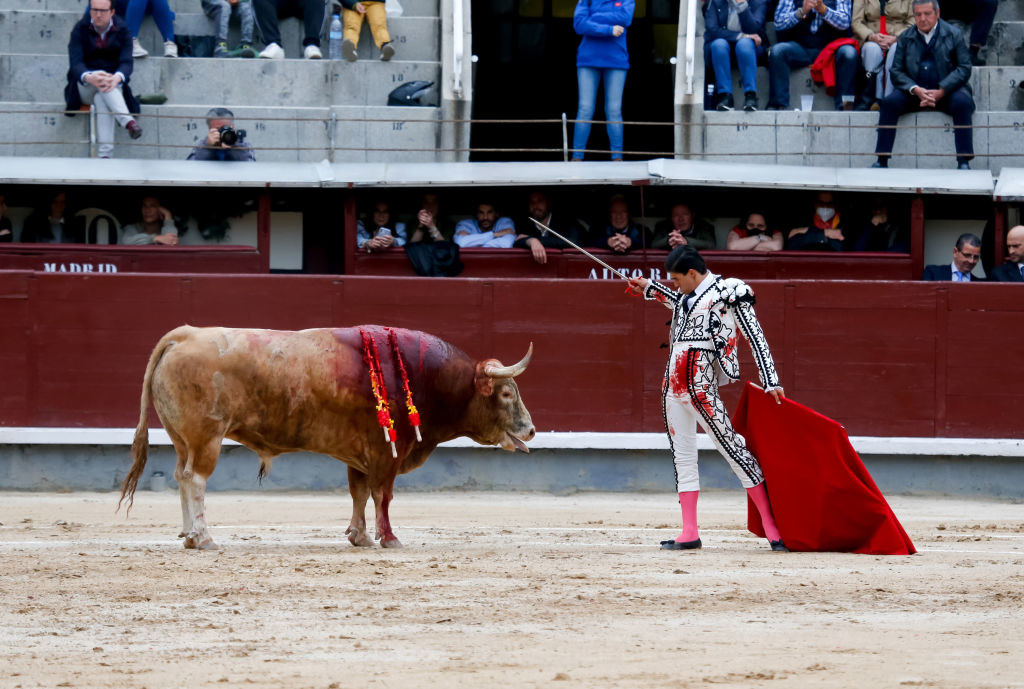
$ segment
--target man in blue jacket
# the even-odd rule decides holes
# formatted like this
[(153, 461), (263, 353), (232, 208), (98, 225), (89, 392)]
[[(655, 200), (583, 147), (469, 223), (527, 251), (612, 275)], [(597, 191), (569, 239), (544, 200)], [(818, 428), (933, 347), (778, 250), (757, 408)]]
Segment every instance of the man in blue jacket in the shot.
[(955, 27), (940, 19), (938, 0), (914, 0), (913, 9), (916, 28), (904, 30), (897, 40), (891, 75), (894, 91), (882, 100), (876, 146), (877, 161), (871, 167), (887, 167), (896, 136), (895, 126), (900, 116), (907, 111), (941, 111), (951, 115), (955, 126), (954, 137), (958, 169), (967, 170), (973, 155), (972, 117), (975, 107), (969, 82), (972, 66), (970, 54), (962, 35)]
[(69, 59), (68, 83), (65, 89), (66, 107), (69, 115), (77, 112), (83, 103), (95, 105), (98, 114), (97, 121), (98, 154), (102, 158), (110, 158), (113, 151), (115, 121), (127, 130), (132, 139), (138, 139), (142, 134), (142, 129), (130, 113), (139, 113), (139, 106), (128, 85), (133, 66), (131, 33), (122, 21), (114, 16), (113, 0), (90, 0), (89, 17), (79, 21), (71, 31), (68, 49)]

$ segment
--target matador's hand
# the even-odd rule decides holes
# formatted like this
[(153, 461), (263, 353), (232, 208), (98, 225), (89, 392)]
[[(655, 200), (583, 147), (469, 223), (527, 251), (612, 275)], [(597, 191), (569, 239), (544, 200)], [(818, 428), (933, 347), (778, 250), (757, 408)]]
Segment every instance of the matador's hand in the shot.
[(775, 400), (777, 404), (781, 404), (782, 399), (786, 396), (784, 394), (784, 390), (781, 386), (767, 391)]

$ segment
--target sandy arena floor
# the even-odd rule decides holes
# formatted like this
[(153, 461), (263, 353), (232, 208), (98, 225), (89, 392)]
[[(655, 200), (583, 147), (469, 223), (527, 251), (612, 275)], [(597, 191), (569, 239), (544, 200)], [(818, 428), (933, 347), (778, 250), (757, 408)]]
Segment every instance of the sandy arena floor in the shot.
[(446, 493), (397, 494), (391, 515), (404, 550), (354, 549), (343, 537), (351, 506), (347, 494), (213, 493), (208, 498), (208, 516), (221, 552), (184, 551), (179, 543), (180, 513), (176, 492), (139, 492), (131, 516), (113, 514), (116, 494), (0, 494), (0, 687), (402, 687), (495, 687), (1024, 687), (1024, 504), (930, 498), (893, 498), (891, 504), (921, 553), (911, 557), (775, 553), (743, 529), (745, 506), (740, 492), (706, 493), (701, 500), (703, 551), (659, 552), (656, 542), (676, 534), (677, 508), (671, 495), (598, 494), (563, 497), (534, 494)]

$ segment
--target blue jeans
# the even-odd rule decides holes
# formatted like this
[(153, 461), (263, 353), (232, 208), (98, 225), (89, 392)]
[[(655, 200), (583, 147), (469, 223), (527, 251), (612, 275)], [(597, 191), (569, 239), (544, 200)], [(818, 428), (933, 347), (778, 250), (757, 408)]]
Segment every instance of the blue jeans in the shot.
[(715, 76), (716, 88), (715, 93), (732, 94), (731, 55), (735, 53), (738, 70), (740, 74), (744, 93), (749, 92), (756, 92), (756, 79), (757, 61), (764, 53), (764, 47), (760, 45), (755, 46), (754, 41), (748, 38), (741, 38), (732, 43), (723, 38), (717, 38), (710, 43), (710, 53)]
[[(789, 83), (791, 69), (811, 65), (822, 50), (819, 48), (809, 49), (796, 42), (783, 42), (772, 46), (769, 65), (770, 81), (769, 107), (774, 106), (788, 109), (790, 100)], [(853, 46), (847, 45), (837, 50), (834, 57), (836, 76), (835, 103), (836, 109), (842, 109), (842, 96), (854, 96), (856, 75), (858, 66), (857, 50)]]
[(168, 0), (128, 0), (125, 19), (133, 38), (137, 38), (145, 15), (148, 13), (152, 15), (162, 36), (165, 41), (173, 41), (175, 36), (173, 23), (175, 15), (169, 6)]
[(623, 147), (622, 98), (628, 69), (621, 69), (585, 67), (577, 67), (579, 101), (574, 130), (572, 160), (583, 160), (592, 124), (588, 121), (594, 119), (598, 86), (603, 81), (605, 98), (604, 107), (604, 115), (607, 122), (607, 133), (613, 160), (621, 160)]

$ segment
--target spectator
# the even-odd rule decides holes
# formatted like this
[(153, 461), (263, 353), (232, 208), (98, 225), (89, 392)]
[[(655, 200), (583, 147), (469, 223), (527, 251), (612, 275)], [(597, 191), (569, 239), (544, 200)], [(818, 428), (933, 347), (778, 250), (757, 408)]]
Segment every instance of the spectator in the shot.
[(357, 60), (357, 47), (364, 17), (368, 20), (369, 25), (374, 42), (380, 52), (380, 61), (388, 61), (396, 54), (388, 31), (385, 2), (374, 0), (340, 0), (344, 9), (343, 14), (344, 27), (343, 31), (342, 54), (347, 61), (353, 62)]
[(0, 243), (13, 242), (13, 230), (10, 218), (6, 216), (7, 207), (5, 195), (0, 192)]
[(913, 25), (912, 0), (853, 0), (852, 30), (861, 43), (861, 62), (865, 72), (864, 89), (855, 110), (878, 110), (878, 101), (893, 91), (890, 73), (895, 52), (894, 48), (897, 36)]
[[(67, 195), (63, 192), (56, 192), (50, 198), (46, 205), (36, 209), (26, 218), (22, 231), (20, 241), (30, 243), (84, 243), (85, 238), (84, 223), (78, 222), (68, 210)], [(92, 0), (94, 4), (100, 0)]]
[(953, 259), (950, 265), (927, 265), (923, 271), (922, 280), (927, 281), (949, 281), (960, 282), (981, 281), (972, 271), (980, 260), (982, 241), (978, 236), (970, 233), (964, 233), (957, 240), (953, 252)]
[(783, 249), (783, 233), (777, 229), (773, 232), (768, 229), (765, 214), (757, 212), (748, 212), (730, 232), (727, 239), (727, 249), (732, 250), (761, 251), (777, 251)]
[(699, 250), (714, 249), (716, 245), (716, 239), (713, 224), (703, 219), (696, 219), (689, 205), (682, 203), (676, 203), (670, 208), (670, 217), (657, 223), (649, 244), (649, 248), (658, 249), (673, 249), (681, 245), (688, 244)]
[(406, 228), (405, 223), (393, 221), (388, 202), (378, 201), (374, 206), (368, 227), (362, 220), (357, 220), (357, 246), (369, 252), (381, 251), (396, 247), (403, 247), (406, 243)]
[(865, 222), (855, 238), (849, 238), (848, 247), (854, 251), (869, 252), (887, 252), (910, 253), (910, 239), (906, 228), (890, 218), (888, 206), (883, 199), (879, 198), (873, 202), (871, 209), (871, 216)]
[(765, 54), (768, 44), (765, 26), (767, 0), (709, 0), (705, 15), (705, 43), (708, 47), (705, 54), (709, 56), (715, 75), (715, 105), (717, 110), (724, 111), (732, 110), (735, 106), (732, 90), (733, 85), (731, 56), (734, 55), (741, 78), (744, 95), (744, 110), (751, 113), (757, 110), (756, 72), (758, 63)]
[(427, 193), (422, 196), (421, 209), (417, 215), (417, 226), (409, 240), (410, 243), (425, 241), (434, 241), (451, 240), (451, 233), (443, 231), (440, 227), (439, 198), (436, 193)]
[(546, 248), (561, 249), (570, 247), (565, 242), (551, 234), (543, 234), (529, 218), (532, 218), (561, 234), (574, 243), (580, 244), (580, 231), (576, 221), (553, 215), (552, 205), (544, 191), (535, 191), (530, 194), (528, 201), (528, 218), (519, 225), (519, 232), (513, 245), (517, 248), (529, 249), (535, 261), (540, 264), (545, 264), (547, 260)]
[(208, 128), (207, 137), (203, 143), (194, 147), (187, 160), (251, 162), (255, 161), (254, 151), (251, 145), (245, 141), (246, 130), (236, 130), (234, 126), (234, 116), (232, 111), (226, 108), (218, 107), (209, 110), (205, 115)]
[(594, 246), (611, 250), (617, 253), (627, 253), (632, 249), (640, 246), (644, 233), (644, 228), (632, 222), (627, 202), (623, 196), (618, 195), (611, 197), (608, 214), (608, 224), (605, 228), (592, 242)]
[(178, 57), (177, 45), (175, 40), (174, 25), (175, 14), (170, 8), (168, 0), (128, 0), (125, 18), (133, 40), (132, 56), (136, 58), (146, 58), (149, 54), (141, 45), (138, 38), (145, 14), (151, 14), (164, 40), (164, 57)]
[(973, 66), (986, 66), (986, 61), (981, 54), (982, 49), (986, 46), (998, 6), (998, 0), (944, 0), (943, 5), (946, 9), (946, 18), (959, 20), (971, 24), (969, 54)]
[[(213, 57), (233, 57), (252, 58), (256, 57), (256, 53), (252, 46), (255, 20), (251, 0), (201, 0), (201, 5), (204, 12), (214, 23), (216, 44), (213, 53)], [(239, 20), (241, 32), (239, 45), (233, 50), (229, 50), (227, 42), (229, 21), (232, 16)]]
[(68, 83), (65, 89), (66, 109), (71, 114), (79, 111), (83, 103), (95, 105), (97, 112), (97, 132), (98, 152), (101, 158), (111, 158), (113, 150), (115, 121), (127, 130), (132, 139), (138, 139), (143, 134), (140, 125), (130, 114), (139, 112), (140, 108), (128, 84), (133, 68), (131, 35), (123, 22), (114, 16), (112, 0), (90, 0), (89, 17), (79, 21), (71, 31), (68, 49), (69, 55)]
[(900, 116), (909, 110), (940, 111), (951, 114), (955, 125), (954, 138), (958, 168), (966, 171), (973, 156), (972, 116), (975, 106), (969, 81), (972, 66), (968, 50), (959, 31), (939, 17), (938, 0), (913, 0), (913, 11), (916, 28), (902, 33), (898, 38), (891, 73), (894, 91), (882, 100), (876, 146), (877, 160), (871, 167), (887, 168), (896, 135), (895, 127)]
[(495, 205), (489, 202), (481, 202), (477, 206), (475, 219), (465, 219), (456, 224), (454, 242), (461, 247), (512, 248), (516, 236), (514, 223), (509, 217), (500, 217)]
[(789, 84), (791, 70), (815, 63), (826, 50), (834, 50), (835, 106), (837, 110), (853, 108), (855, 97), (855, 82), (857, 70), (857, 51), (853, 44), (844, 44), (844, 38), (849, 40), (852, 0), (779, 0), (774, 16), (775, 28), (780, 42), (772, 47), (769, 62), (770, 84), (768, 110), (787, 110), (790, 102)]
[(123, 229), (120, 243), (127, 245), (166, 245), (170, 246), (178, 244), (178, 231), (174, 223), (172, 214), (167, 208), (163, 207), (157, 197), (147, 196), (142, 199), (140, 215), (140, 220), (137, 224), (126, 225)]
[(811, 224), (807, 226), (794, 228), (789, 231), (785, 246), (785, 250), (839, 251), (843, 250), (844, 236), (841, 223), (841, 217), (833, 198), (831, 192), (819, 192), (814, 203), (814, 213)]
[(583, 160), (595, 111), (598, 87), (602, 82), (604, 90), (604, 116), (608, 122), (606, 126), (612, 160), (622, 161), (623, 157), (622, 97), (629, 65), (626, 32), (632, 21), (635, 4), (633, 0), (579, 0), (575, 8), (573, 25), (576, 33), (582, 36), (577, 52), (578, 108), (574, 127), (572, 160)]
[(281, 42), (279, 19), (287, 17), (298, 17), (303, 19), (304, 27), (303, 51), (305, 59), (323, 59), (320, 47), (320, 35), (323, 27), (325, 14), (325, 0), (252, 0), (256, 22), (266, 45), (263, 51), (259, 53), (259, 58), (272, 59), (283, 59), (285, 55)]
[(1009, 261), (991, 270), (990, 280), (998, 282), (1024, 282), (1024, 225), (1017, 225), (1008, 232), (1006, 242)]

